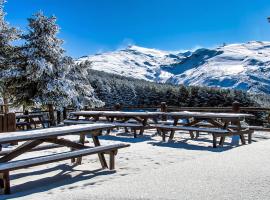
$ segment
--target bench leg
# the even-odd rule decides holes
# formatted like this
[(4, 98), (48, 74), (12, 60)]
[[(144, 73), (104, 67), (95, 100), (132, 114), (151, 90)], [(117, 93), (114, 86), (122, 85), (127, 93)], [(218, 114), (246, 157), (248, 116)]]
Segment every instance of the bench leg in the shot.
[(252, 142), (252, 132), (248, 133), (248, 143), (251, 144)]
[(219, 145), (222, 146), (224, 145), (225, 140), (225, 136), (222, 136), (220, 139)]
[[(80, 134), (79, 144), (80, 143), (84, 145), (85, 141), (85, 134)], [(78, 157), (76, 163), (76, 164), (81, 165), (82, 161), (82, 157)]]
[(138, 134), (143, 135), (144, 132), (144, 128), (141, 128), (140, 131), (140, 133)]
[(0, 178), (1, 182), (1, 188), (3, 188), (4, 195), (5, 194), (10, 194), (10, 183), (9, 172), (4, 172), (0, 174), (1, 180)]
[(169, 140), (173, 140), (175, 131), (173, 130), (172, 130), (169, 137)]
[(217, 146), (217, 138), (215, 134), (211, 134), (213, 135), (213, 148), (216, 148)]
[(110, 161), (109, 168), (110, 170), (114, 170), (115, 168), (115, 158), (116, 152), (115, 151), (111, 151), (109, 155), (110, 155), (110, 159), (109, 163)]
[(162, 130), (162, 138), (163, 142), (166, 142), (166, 135), (167, 131), (166, 130)]
[(199, 138), (200, 134), (200, 132), (198, 131), (196, 131), (196, 136), (194, 137)]
[(246, 143), (245, 138), (243, 134), (238, 135), (240, 136), (241, 142), (244, 146)]
[(129, 131), (127, 127), (124, 128), (126, 133), (129, 133)]
[(138, 130), (134, 129), (133, 128), (134, 138), (137, 138), (137, 131)]
[(158, 128), (157, 127), (157, 131), (156, 134), (161, 136), (162, 134), (161, 130)]
[(191, 139), (194, 139), (194, 135), (193, 131), (189, 131), (189, 132)]

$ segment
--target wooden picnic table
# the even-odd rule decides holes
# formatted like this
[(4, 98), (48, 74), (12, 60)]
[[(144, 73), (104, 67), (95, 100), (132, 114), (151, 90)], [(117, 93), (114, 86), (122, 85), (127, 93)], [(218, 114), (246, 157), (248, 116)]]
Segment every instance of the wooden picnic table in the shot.
[(99, 121), (100, 117), (105, 117), (108, 121), (113, 122), (116, 120), (120, 120), (120, 122), (125, 122), (131, 119), (133, 119), (145, 126), (148, 124), (148, 120), (151, 119), (155, 120), (157, 118), (161, 115), (165, 113), (161, 112), (134, 112), (114, 111), (78, 111), (76, 112), (71, 112), (70, 114), (76, 117), (76, 119), (79, 119), (79, 117), (83, 117), (87, 119), (91, 119), (94, 121)]
[[(135, 121), (140, 127), (136, 127), (132, 126), (134, 131), (134, 137), (136, 137), (136, 132), (137, 128), (140, 132), (139, 134), (142, 135), (144, 131), (144, 130), (149, 124), (149, 120), (153, 120), (156, 124), (158, 118), (165, 113), (161, 112), (135, 112), (115, 111), (79, 111), (75, 112), (71, 112), (70, 115), (75, 117), (75, 120), (79, 120), (81, 116), (82, 117), (83, 117), (87, 120), (93, 120), (94, 122), (99, 121), (102, 119), (112, 123), (118, 121), (116, 122), (122, 123), (126, 123), (125, 125), (125, 129), (127, 130), (128, 124), (132, 124), (131, 123), (127, 123), (125, 122), (130, 122), (129, 120), (133, 119), (133, 125), (134, 124)], [(117, 124), (120, 125), (122, 124)], [(110, 131), (109, 129), (108, 132)]]
[[(232, 122), (240, 128), (241, 128), (241, 126), (240, 121), (244, 120), (246, 118), (252, 118), (255, 116), (251, 114), (237, 113), (222, 113), (202, 112), (195, 112), (184, 111), (180, 112), (171, 112), (167, 114), (169, 117), (173, 118), (175, 127), (177, 125), (179, 120), (182, 119), (186, 119), (187, 123), (183, 125), (188, 126), (193, 126), (201, 122), (202, 121), (206, 121), (216, 127), (221, 128), (227, 128), (230, 122)], [(193, 119), (192, 121), (190, 120)]]
[[(108, 152), (110, 156), (110, 170), (114, 169), (114, 156), (116, 155), (117, 149), (129, 146), (128, 144), (101, 145), (98, 137), (102, 134), (102, 130), (107, 129), (114, 128), (115, 126), (111, 124), (104, 124), (101, 123), (97, 124), (88, 124), (67, 126), (27, 131), (8, 132), (0, 134), (0, 145), (15, 142), (24, 142), (13, 150), (3, 151), (0, 158), (0, 180), (3, 180), (0, 187), (4, 187), (4, 194), (10, 194), (9, 171), (48, 163), (55, 162), (71, 158), (73, 163), (77, 157), (77, 164), (81, 164), (82, 156), (91, 155), (97, 153), (103, 169), (108, 167), (104, 154)], [(31, 151), (43, 150), (49, 148), (41, 148), (45, 146), (40, 144), (49, 143), (55, 145), (60, 145), (60, 147), (69, 147), (72, 151), (32, 158), (21, 160), (15, 159), (19, 156)], [(90, 134), (94, 143), (94, 147), (85, 146), (85, 138), (86, 134)], [(68, 135), (79, 135), (80, 137), (79, 142), (75, 142), (62, 137)]]
[[(99, 146), (100, 144), (98, 137), (101, 133), (98, 131), (115, 127), (114, 125), (110, 124), (85, 124), (83, 125), (74, 125), (70, 126), (58, 127), (46, 129), (42, 129), (27, 131), (21, 131), (2, 133), (0, 135), (0, 145), (7, 143), (26, 141), (24, 143), (6, 155), (0, 158), (0, 162), (7, 162), (29, 151), (31, 151), (36, 147), (40, 145), (45, 142), (59, 145), (75, 149), (79, 148), (80, 150), (83, 146), (75, 142), (66, 139), (60, 138), (60, 136), (73, 135), (75, 134), (80, 135), (80, 143), (84, 143), (85, 138), (85, 134), (91, 134), (95, 146)], [(103, 155), (99, 155), (102, 167), (107, 166), (105, 159)]]
[[(80, 149), (84, 147), (85, 134), (91, 134), (95, 146), (100, 146), (99, 138), (97, 137), (101, 135), (100, 130), (108, 129), (116, 126), (109, 124), (85, 124), (83, 125), (74, 125), (70, 126), (58, 127), (46, 129), (42, 129), (27, 131), (21, 131), (2, 133), (0, 135), (0, 145), (2, 150), (2, 144), (15, 142), (19, 142), (26, 141), (24, 143), (1, 158), (0, 159), (0, 163), (5, 162), (12, 160), (17, 157), (32, 150), (43, 143), (50, 143), (60, 145), (64, 147), (68, 147), (72, 149)], [(66, 139), (60, 138), (58, 137), (69, 135), (75, 135), (73, 134), (80, 135), (80, 144)], [(105, 160), (104, 155), (99, 155), (99, 157), (102, 167), (106, 167), (107, 165)]]
[[(207, 123), (211, 125), (211, 128), (217, 128), (226, 130), (230, 132), (231, 133), (235, 131), (236, 130), (240, 131), (244, 129), (241, 125), (241, 121), (245, 119), (246, 118), (252, 118), (255, 116), (251, 114), (239, 113), (223, 113), (201, 112), (195, 112), (183, 111), (181, 112), (171, 112), (167, 114), (168, 116), (172, 118), (174, 122), (172, 126), (177, 126), (180, 119), (185, 120), (186, 120), (186, 123), (182, 123), (183, 126), (188, 127), (198, 127), (202, 125), (202, 123)], [(170, 139), (174, 138), (174, 131), (171, 131)], [(221, 138), (220, 144), (224, 143), (225, 137), (226, 136), (222, 137)], [(200, 136), (199, 135), (199, 131), (196, 131), (196, 137)], [(191, 137), (194, 137), (193, 133), (191, 130), (190, 133)], [(229, 125), (234, 125), (234, 128), (233, 128)]]
[[(27, 130), (32, 129), (32, 126), (30, 125), (34, 125), (35, 127), (36, 128), (39, 123), (42, 127), (42, 128), (46, 128), (45, 124), (44, 115), (45, 114), (39, 113), (33, 113), (31, 114), (26, 114), (28, 115), (23, 114), (21, 115), (17, 115), (16, 118), (17, 122), (16, 123), (18, 127), (25, 127), (26, 125), (27, 129)], [(36, 119), (38, 120), (35, 120)]]

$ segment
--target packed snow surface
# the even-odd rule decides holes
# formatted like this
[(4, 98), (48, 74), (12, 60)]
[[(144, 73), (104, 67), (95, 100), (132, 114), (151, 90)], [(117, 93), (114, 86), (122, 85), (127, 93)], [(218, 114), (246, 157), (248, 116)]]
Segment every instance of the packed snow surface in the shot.
[[(0, 199), (53, 200), (63, 199), (70, 200), (76, 199), (81, 200), (87, 199), (106, 200), (160, 199), (169, 200), (187, 199), (198, 200), (205, 199), (212, 200), (216, 199), (225, 200), (229, 199), (262, 200), (268, 200), (270, 189), (270, 159), (269, 155), (270, 147), (269, 133), (255, 132), (252, 144), (236, 146), (231, 145), (231, 138), (226, 138), (224, 147), (212, 148), (212, 140), (211, 135), (202, 132), (199, 139), (190, 139), (189, 133), (176, 131), (174, 140), (170, 142), (161, 142), (161, 136), (153, 136), (156, 130), (146, 130), (144, 137), (133, 138), (132, 133), (125, 133), (123, 129), (113, 131), (110, 135), (102, 136), (101, 145), (113, 144), (122, 142), (129, 143), (130, 147), (119, 150), (116, 159), (116, 171), (102, 170), (97, 155), (83, 157), (82, 165), (72, 165), (69, 160), (18, 170), (11, 172), (11, 195), (0, 195)], [(22, 154), (19, 159), (69, 151), (66, 147)], [(79, 136), (69, 136), (69, 139), (77, 140)], [(93, 145), (91, 137), (88, 137), (90, 144), (86, 145)]]

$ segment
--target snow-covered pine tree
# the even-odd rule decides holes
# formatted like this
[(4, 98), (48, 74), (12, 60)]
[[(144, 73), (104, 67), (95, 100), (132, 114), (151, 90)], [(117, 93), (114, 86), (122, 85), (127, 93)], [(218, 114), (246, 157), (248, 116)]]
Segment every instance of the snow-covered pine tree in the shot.
[[(71, 58), (64, 56), (64, 50), (61, 46), (64, 42), (56, 37), (59, 31), (59, 27), (56, 23), (56, 16), (48, 17), (39, 12), (28, 19), (29, 23), (29, 33), (24, 36), (25, 42), (23, 53), (26, 59), (26, 65), (25, 72), (26, 82), (24, 85), (24, 91), (32, 94), (31, 100), (36, 104), (45, 105), (53, 104), (54, 106), (61, 107), (70, 106), (81, 107), (86, 104), (90, 104), (90, 106), (98, 105), (100, 102), (95, 99), (93, 95), (93, 91), (90, 87), (87, 94), (82, 92), (82, 90), (79, 90), (78, 84), (75, 83), (67, 77), (68, 71), (74, 64)], [(80, 95), (87, 95), (84, 97), (78, 95)], [(82, 85), (79, 87), (83, 88)]]
[(12, 27), (5, 21), (5, 17), (6, 13), (4, 11), (4, 5), (6, 1), (4, 0), (0, 0), (0, 94), (3, 98), (5, 103), (7, 103), (7, 99), (9, 96), (9, 87), (12, 83), (13, 81), (12, 79), (17, 76), (19, 72), (14, 65), (14, 61), (16, 56), (16, 47), (12, 46), (11, 42), (19, 38), (20, 33), (16, 28)]
[(72, 59), (69, 62), (68, 72), (66, 74), (66, 79), (64, 80), (68, 81), (70, 86), (72, 86), (73, 93), (75, 93), (71, 96), (72, 104), (72, 105), (78, 108), (83, 108), (84, 106), (93, 107), (100, 107), (106, 105), (102, 101), (98, 99), (92, 86), (88, 78), (92, 74), (89, 74), (85, 68), (79, 65), (74, 63)]

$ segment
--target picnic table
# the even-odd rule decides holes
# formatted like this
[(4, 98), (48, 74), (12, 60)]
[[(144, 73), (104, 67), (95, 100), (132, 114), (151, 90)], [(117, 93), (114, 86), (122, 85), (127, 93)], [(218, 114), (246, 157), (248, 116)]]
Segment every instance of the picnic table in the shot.
[(74, 120), (79, 120), (81, 116), (82, 117), (86, 120), (90, 120), (94, 122), (100, 121), (104, 121), (104, 120), (111, 123), (117, 122), (117, 126), (121, 128), (121, 126), (126, 128), (129, 127), (133, 129), (134, 131), (134, 137), (137, 137), (136, 130), (140, 130), (140, 135), (142, 135), (145, 129), (149, 127), (150, 121), (151, 120), (155, 122), (157, 122), (157, 120), (160, 116), (164, 114), (163, 112), (136, 112), (114, 111), (78, 111), (76, 112), (71, 112), (70, 114), (72, 120), (72, 115)]
[(176, 126), (178, 123), (180, 119), (185, 119), (187, 123), (183, 124), (186, 126), (195, 126), (199, 124), (201, 123), (199, 122), (207, 122), (211, 124), (213, 126), (219, 128), (227, 129), (229, 125), (230, 122), (237, 126), (237, 128), (241, 129), (241, 124), (240, 122), (246, 118), (253, 118), (254, 116), (255, 115), (240, 113), (222, 113), (202, 112), (195, 112), (184, 111), (180, 112), (171, 112), (167, 114), (170, 118), (171, 117), (174, 121), (173, 125)]
[[(247, 118), (253, 118), (254, 115), (242, 113), (222, 113), (200, 112), (195, 112), (184, 111), (180, 112), (171, 112), (166, 114), (173, 119), (173, 128), (171, 128), (171, 133), (169, 137), (172, 140), (174, 136), (175, 130), (180, 129), (189, 131), (192, 138), (194, 138), (193, 131), (196, 131), (196, 137), (199, 137), (199, 131), (203, 131), (211, 133), (215, 136), (219, 135), (221, 137), (220, 144), (223, 145), (226, 136), (231, 135), (239, 135), (241, 140), (243, 144), (245, 143), (244, 134), (249, 134), (249, 142), (251, 142), (251, 131), (247, 128), (241, 127), (241, 121)], [(207, 125), (208, 129), (202, 128), (195, 128), (200, 127)], [(179, 124), (179, 120), (182, 120), (182, 123)], [(167, 126), (163, 126), (164, 130)]]
[(40, 113), (34, 113), (30, 114), (26, 114), (18, 115), (16, 117), (17, 122), (16, 123), (17, 127), (20, 128), (22, 127), (24, 129), (25, 126), (27, 130), (32, 129), (32, 126), (30, 125), (34, 125), (35, 128), (37, 128), (37, 125), (41, 125), (43, 127), (41, 128), (46, 128), (46, 123), (48, 123), (44, 118), (44, 114)]
[[(109, 129), (115, 127), (114, 125), (110, 124), (84, 124), (82, 125), (76, 125), (43, 129), (34, 130), (28, 131), (22, 131), (2, 133), (0, 135), (0, 145), (7, 143), (16, 142), (24, 142), (13, 150), (7, 152), (6, 154), (1, 152), (3, 156), (0, 159), (0, 180), (4, 180), (5, 189), (5, 193), (10, 193), (9, 176), (9, 171), (27, 167), (32, 166), (68, 159), (72, 159), (72, 162), (75, 162), (74, 158), (77, 158), (77, 164), (81, 164), (81, 156), (97, 153), (101, 164), (102, 168), (108, 168), (104, 155), (105, 152), (110, 151), (110, 169), (114, 169), (114, 160), (115, 152), (118, 148), (122, 148), (128, 146), (123, 144), (113, 145), (104, 146), (100, 147), (100, 142), (98, 137), (101, 135), (101, 131), (105, 129)], [(37, 151), (40, 146), (40, 150), (44, 150), (42, 143), (48, 143), (56, 145), (60, 145), (62, 147), (67, 147), (71, 149), (71, 152), (67, 152), (35, 158), (18, 161), (12, 161), (17, 158), (17, 157), (30, 151)], [(95, 148), (90, 149), (91, 147), (85, 145), (85, 135), (89, 133), (92, 137), (93, 142), (95, 147), (99, 147), (95, 151)], [(62, 137), (68, 135), (79, 135), (80, 137), (79, 142), (75, 142)]]
[(78, 118), (83, 117), (87, 119), (95, 121), (99, 121), (101, 117), (105, 117), (109, 122), (113, 122), (117, 120), (121, 122), (126, 122), (131, 119), (133, 119), (137, 122), (145, 126), (147, 125), (150, 119), (154, 120), (164, 113), (162, 112), (134, 112), (114, 111), (78, 111), (76, 112), (71, 112), (70, 114), (76, 117), (76, 119), (80, 119)]

